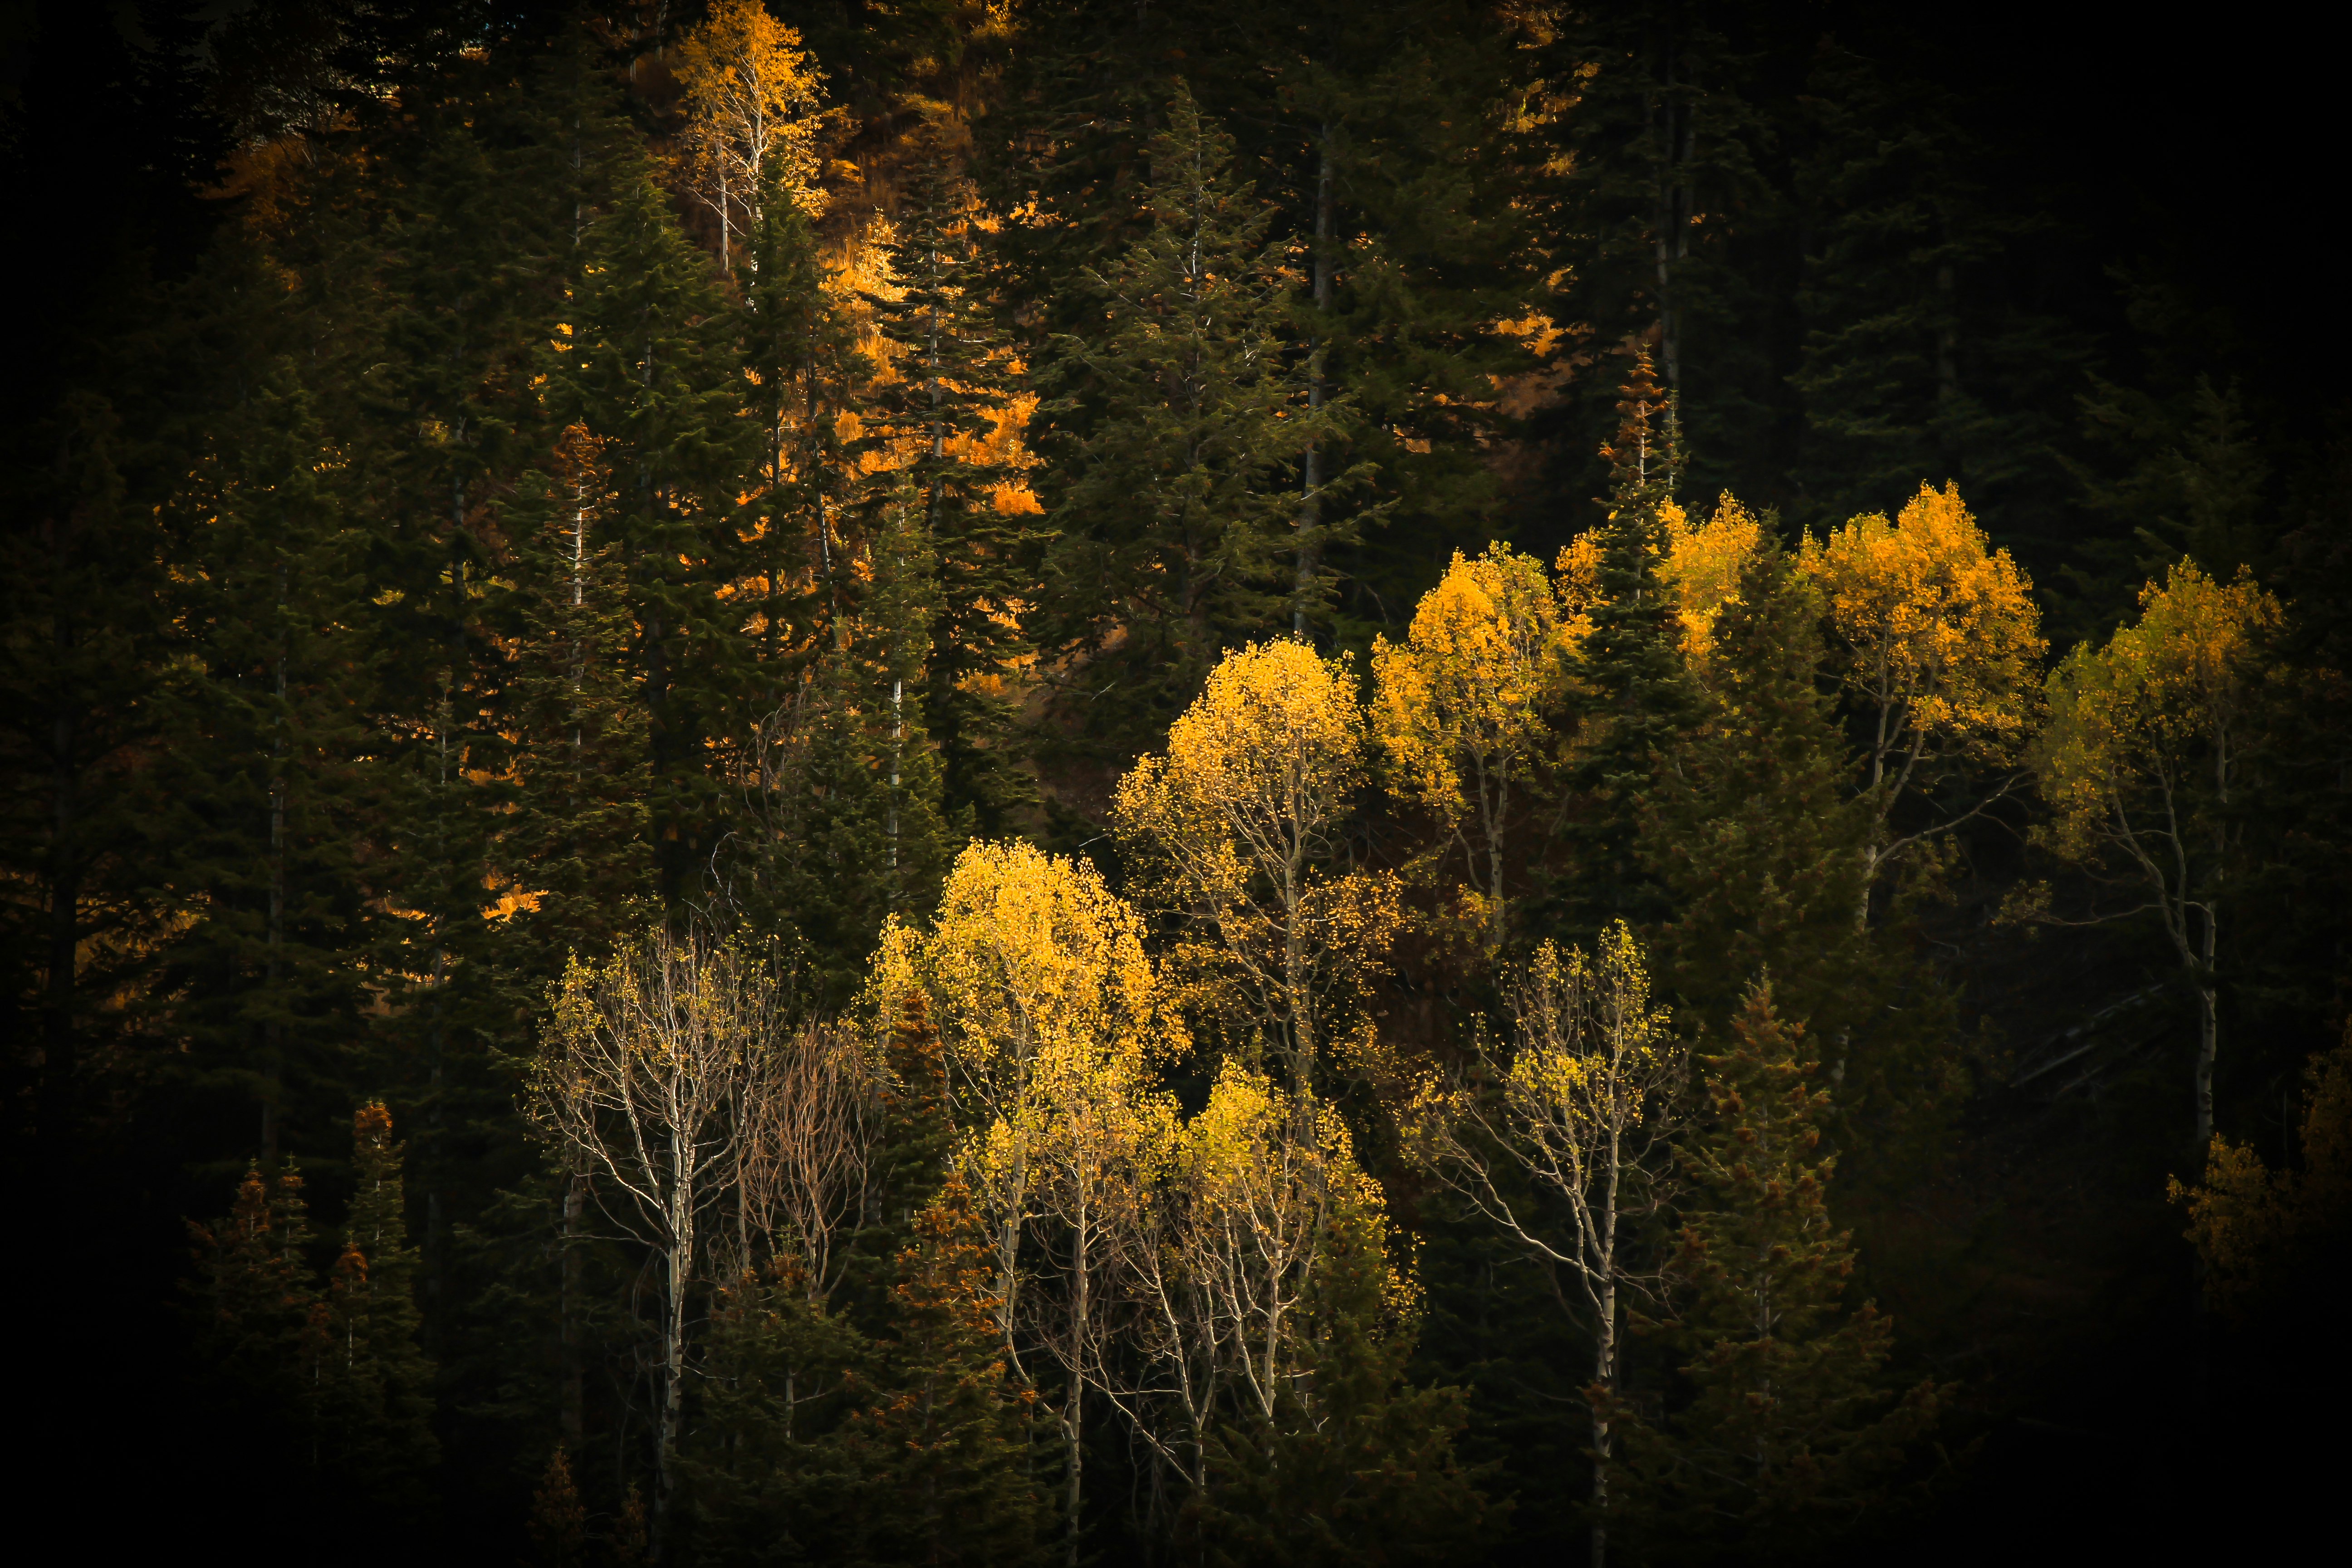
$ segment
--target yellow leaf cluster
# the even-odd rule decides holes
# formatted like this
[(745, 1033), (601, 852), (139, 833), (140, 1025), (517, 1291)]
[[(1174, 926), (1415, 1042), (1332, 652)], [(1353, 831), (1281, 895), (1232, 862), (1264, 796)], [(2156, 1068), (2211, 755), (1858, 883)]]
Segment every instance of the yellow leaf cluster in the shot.
[(2062, 849), (2080, 854), (2104, 831), (2112, 814), (2147, 787), (2168, 795), (2181, 784), (2183, 762), (2191, 750), (2204, 750), (2219, 761), (2229, 750), (2229, 735), (2257, 672), (2260, 641), (2283, 616), (2280, 603), (2244, 574), (2231, 584), (2218, 583), (2187, 559), (2172, 567), (2164, 584), (2145, 585), (2138, 621), (2116, 632), (2104, 647), (2081, 644), (2052, 672), (2046, 687), (2050, 719), (2033, 753), (2044, 796), (2056, 810), (2055, 835)]
[(1252, 645), (1229, 654), (1210, 675), (1202, 693), (1171, 728), (1166, 753), (1139, 759), (1113, 793), (1113, 814), (1155, 899), (1189, 919), (1192, 935), (1177, 954), (1196, 997), (1228, 1023), (1253, 1012), (1261, 1042), (1273, 1041), (1291, 1060), (1298, 1084), (1309, 1083), (1322, 1027), (1318, 1012), (1326, 991), (1373, 963), (1395, 921), (1397, 904), (1384, 877), (1368, 874), (1334, 883), (1321, 870), (1337, 850), (1364, 773), (1366, 725), (1345, 659), (1326, 659), (1306, 644), (1286, 640)]
[(1549, 735), (1544, 713), (1564, 686), (1567, 643), (1558, 601), (1539, 561), (1496, 542), (1475, 562), (1456, 552), (1444, 577), (1421, 599), (1403, 644), (1375, 637), (1372, 728), (1409, 794), (1448, 817), (1466, 811), (1463, 769), (1473, 770), (1481, 784), (1493, 773), (1518, 772)]
[(2023, 742), (2037, 691), (2036, 675), (2044, 648), (2029, 581), (2005, 550), (1994, 550), (1952, 484), (1937, 491), (1926, 484), (1892, 521), (1880, 513), (1854, 519), (1822, 541), (1807, 538), (1800, 563), (1822, 591), (1832, 626), (1846, 650), (1846, 681), (1878, 720), (1878, 756), (1946, 747), (1983, 761), (2007, 758)]
[(876, 971), (898, 988), (919, 984), (927, 993), (958, 1085), (992, 1104), (1010, 1103), (1039, 1074), (1093, 1072), (1107, 1063), (1159, 1060), (1181, 1048), (1181, 1037), (1160, 1009), (1156, 975), (1143, 948), (1139, 919), (1086, 861), (1049, 855), (1024, 842), (973, 842), (960, 855), (944, 884), (939, 912), (928, 932), (893, 926)]
[(1738, 597), (1741, 576), (1764, 543), (1762, 521), (1727, 492), (1724, 492), (1712, 517), (1695, 526), (1678, 512), (1669, 517), (1670, 548), (1663, 574), (1676, 596), (1685, 653), (1695, 666), (1705, 667), (1712, 652), (1714, 626), (1723, 608)]

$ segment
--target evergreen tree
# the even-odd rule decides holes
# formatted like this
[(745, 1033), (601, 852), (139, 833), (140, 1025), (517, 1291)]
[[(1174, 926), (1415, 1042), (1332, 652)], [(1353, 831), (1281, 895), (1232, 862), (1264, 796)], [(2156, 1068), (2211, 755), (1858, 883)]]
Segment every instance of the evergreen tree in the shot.
[(858, 1420), (859, 1437), (875, 1455), (874, 1506), (862, 1560), (883, 1563), (1013, 1564), (1043, 1561), (1051, 1506), (1031, 1471), (1027, 1436), (1035, 1397), (1007, 1364), (994, 1310), (994, 1247), (961, 1176), (951, 1175), (936, 1199), (914, 1219), (912, 1244), (899, 1255), (893, 1295), (893, 1333), (884, 1346), (879, 1397)]
[(402, 1174), (403, 1147), (391, 1142), (391, 1116), (379, 1101), (362, 1108), (354, 1117), (353, 1193), (342, 1250), (328, 1283), (320, 1419), (331, 1463), (352, 1491), (402, 1504), (404, 1529), (413, 1528), (423, 1480), (437, 1456), (437, 1444), (432, 1429), (434, 1366), (419, 1348), (420, 1320), (415, 1297), (418, 1256), (409, 1242)]
[(737, 490), (754, 462), (756, 430), (741, 415), (740, 378), (719, 334), (726, 325), (711, 267), (682, 233), (648, 163), (621, 174), (613, 206), (588, 233), (584, 289), (549, 391), (557, 415), (603, 438), (619, 498), (614, 511), (635, 632), (629, 669), (646, 711), (649, 773), (647, 804), (660, 898), (673, 911), (698, 889), (700, 868), (718, 844), (725, 794), (709, 749), (742, 721), (750, 648), (741, 618), (726, 599), (741, 554)]
[(1648, 1326), (1682, 1357), (1677, 1389), (1661, 1417), (1646, 1416), (1629, 1401), (1610, 1401), (1622, 1431), (1623, 1468), (1612, 1489), (1613, 1523), (1650, 1555), (1711, 1558), (1726, 1540), (1737, 1539), (1745, 1556), (1811, 1561), (1824, 1542), (1894, 1500), (1893, 1481), (1909, 1446), (1932, 1428), (1944, 1391), (1926, 1382), (1897, 1396), (1879, 1381), (1892, 1348), (1893, 1323), (1871, 1303), (1850, 1309), (1842, 1300), (1857, 1260), (1847, 1234), (1832, 1229), (1827, 1191), (1837, 1160), (1822, 1143), (1831, 1097), (1813, 1084), (1819, 1065), (1800, 1053), (1801, 1027), (1778, 1017), (1769, 984), (1756, 984), (1733, 1022), (1727, 1049), (1705, 1060), (1704, 1121), (1683, 1151), (1687, 1183), (1667, 1317)]
[(1993, 204), (1977, 174), (1987, 154), (1961, 126), (1959, 103), (1925, 82), (1902, 79), (1881, 64), (1825, 41), (1818, 50), (1801, 105), (1802, 146), (1791, 176), (1804, 237), (1803, 274), (1792, 298), (1804, 329), (1801, 357), (1788, 380), (1803, 403), (1803, 433), (1792, 467), (1792, 518), (1810, 528), (1878, 510), (1924, 482), (1955, 481), (2001, 521), (2007, 537), (2053, 535), (2065, 526), (2049, 498), (2065, 394), (2082, 371), (2087, 346), (2047, 314), (2020, 306), (2005, 274), (2013, 258), (2049, 236), (2048, 220), (2009, 214)]
[(1010, 403), (1009, 354), (989, 321), (974, 238), (979, 215), (935, 132), (919, 149), (914, 184), (887, 257), (898, 296), (870, 300), (895, 375), (877, 387), (860, 415), (873, 449), (889, 464), (868, 481), (869, 507), (918, 509), (938, 574), (921, 683), (925, 725), (939, 753), (945, 812), (961, 837), (1000, 835), (1032, 793), (1018, 766), (1004, 683), (1029, 649), (1015, 618), (1034, 573), (1038, 531), (997, 503), (997, 493), (1013, 476), (987, 449)]
[(1291, 622), (1296, 586), (1284, 563), (1296, 543), (1297, 478), (1307, 448), (1331, 439), (1340, 405), (1308, 408), (1306, 380), (1284, 333), (1288, 311), (1280, 252), (1265, 239), (1271, 211), (1231, 173), (1232, 143), (1180, 84), (1164, 130), (1150, 142), (1150, 228), (1107, 272), (1087, 274), (1102, 314), (1087, 331), (1058, 339), (1045, 381), (1056, 395), (1041, 408), (1040, 447), (1052, 458), (1049, 520), (1057, 531), (1047, 561), (1041, 643), (1075, 663), (1055, 707), (1087, 753), (1125, 760), (1177, 714), (1224, 647)]
[(321, 1308), (320, 1291), (305, 1251), (311, 1239), (301, 1176), (290, 1163), (267, 1178), (257, 1164), (247, 1169), (227, 1215), (206, 1226), (188, 1222), (197, 1275), (189, 1284), (196, 1350), (205, 1378), (247, 1422), (276, 1423), (280, 1439), (306, 1433)]
[(1639, 858), (1641, 820), (1661, 764), (1700, 716), (1699, 698), (1685, 667), (1677, 605), (1662, 572), (1681, 512), (1674, 496), (1683, 459), (1673, 399), (1656, 382), (1646, 345), (1636, 342), (1619, 408), (1623, 421), (1605, 455), (1612, 467), (1610, 512), (1598, 535), (1597, 600), (1573, 664), (1570, 704), (1580, 726), (1569, 758), (1570, 794), (1557, 820), (1573, 868), (1554, 898), (1557, 929), (1565, 939), (1587, 940), (1612, 918), (1651, 922), (1666, 913), (1663, 891)]
[(1716, 616), (1703, 675), (1702, 719), (1677, 744), (1645, 816), (1642, 852), (1665, 889), (1675, 913), (1658, 936), (1661, 973), (1673, 976), (1683, 1015), (1718, 1031), (1727, 1023), (1755, 974), (1770, 973), (1776, 996), (1829, 1037), (1851, 1024), (1874, 955), (1852, 913), (1861, 892), (1870, 821), (1848, 786), (1853, 766), (1822, 678), (1826, 658), (1818, 591), (1768, 535), (1742, 566), (1735, 595)]
[(185, 648), (164, 695), (166, 747), (158, 768), (159, 837), (170, 846), (170, 876), (191, 919), (161, 968), (194, 1047), (178, 1066), (200, 1089), (254, 1107), (265, 1167), (289, 1148), (325, 1152), (331, 1105), (366, 1067), (357, 959), (377, 936), (363, 850), (384, 828), (390, 791), (372, 762), (378, 738), (370, 721), (377, 699), (359, 476), (322, 426), (316, 398), (286, 356), (261, 364), (259, 382), (203, 432), (192, 472), (166, 509), (194, 557), (208, 563), (183, 609)]

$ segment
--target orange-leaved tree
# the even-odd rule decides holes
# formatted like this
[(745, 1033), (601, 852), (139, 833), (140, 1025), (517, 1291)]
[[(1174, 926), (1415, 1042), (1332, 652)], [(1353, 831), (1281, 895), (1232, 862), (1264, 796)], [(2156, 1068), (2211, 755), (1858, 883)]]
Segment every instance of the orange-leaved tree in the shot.
[(683, 34), (669, 63), (685, 98), (688, 120), (685, 143), (692, 172), (694, 194), (719, 220), (721, 268), (730, 268), (734, 236), (757, 227), (765, 198), (779, 186), (812, 215), (820, 208), (822, 194), (814, 186), (820, 74), (802, 47), (799, 32), (775, 20), (761, 0), (717, 0), (703, 22)]
[[(2197, 1148), (2205, 1149), (2212, 1136), (2212, 1080), (2218, 1052), (2221, 909), (2242, 829), (2234, 810), (2242, 794), (2264, 639), (2282, 621), (2280, 603), (2244, 574), (2230, 584), (2213, 580), (2185, 558), (2160, 586), (2151, 582), (2143, 589), (2139, 619), (2117, 630), (2104, 647), (2079, 644), (2047, 679), (2048, 722), (2031, 756), (2053, 819), (2037, 837), (2061, 856), (2118, 880), (2137, 901), (2124, 910), (2093, 911), (2092, 920), (2156, 913), (2198, 1002), (2200, 1027), (2194, 1081)], [(2052, 920), (2046, 910), (2028, 905), (2027, 913)]]
[[(2032, 735), (2044, 644), (2028, 577), (2004, 550), (1995, 550), (1951, 483), (1939, 491), (1925, 484), (1892, 521), (1879, 513), (1854, 519), (1822, 540), (1807, 538), (1799, 559), (1822, 592), (1843, 668), (1843, 684), (1865, 727), (1866, 791), (1874, 806), (1875, 826), (1864, 852), (1868, 878), (1860, 912), (1866, 920), (1869, 885), (1903, 852), (1980, 814), (2014, 787), (2013, 766)], [(1895, 807), (1971, 769), (2005, 775), (1897, 830)]]

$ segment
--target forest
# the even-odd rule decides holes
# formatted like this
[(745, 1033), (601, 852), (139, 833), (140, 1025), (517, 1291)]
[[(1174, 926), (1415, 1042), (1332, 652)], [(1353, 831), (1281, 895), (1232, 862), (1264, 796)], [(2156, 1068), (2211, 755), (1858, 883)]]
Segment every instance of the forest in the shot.
[(2335, 1523), (2352, 1172), (2352, 314), (2311, 225), (2333, 128), (2324, 58), (2245, 25), (2075, 36), (2042, 11), (1707, 0), (706, 0), (42, 1), (0, 21), (0, 138), (18, 262), (0, 472), (0, 962), (16, 1343), (30, 1374), (16, 1513), (75, 1554), (538, 1564), (1659, 1564), (2243, 1553)]

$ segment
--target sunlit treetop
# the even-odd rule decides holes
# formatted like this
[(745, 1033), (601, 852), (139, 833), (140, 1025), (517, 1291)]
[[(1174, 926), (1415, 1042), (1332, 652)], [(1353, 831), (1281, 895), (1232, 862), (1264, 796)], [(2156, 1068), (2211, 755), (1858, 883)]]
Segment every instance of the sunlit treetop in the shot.
[(1955, 754), (1978, 762), (2006, 762), (2023, 743), (2039, 697), (2039, 662), (2045, 651), (2030, 581), (2006, 551), (1994, 549), (1951, 483), (1939, 491), (1925, 484), (1894, 521), (1879, 513), (1855, 518), (1823, 540), (1806, 539), (1800, 561), (1824, 594), (1832, 629), (1844, 647), (1846, 684), (1877, 721), (1876, 764), (1894, 755)]
[(1727, 492), (1723, 493), (1714, 514), (1703, 522), (1693, 524), (1677, 509), (1670, 519), (1671, 546), (1664, 574), (1677, 595), (1685, 653), (1695, 665), (1705, 665), (1713, 648), (1713, 627), (1723, 608), (1737, 598), (1742, 574), (1765, 538), (1762, 521)]
[(1539, 562), (1498, 542), (1475, 561), (1456, 552), (1445, 575), (1420, 602), (1403, 644), (1375, 638), (1372, 727), (1406, 784), (1424, 803), (1449, 813), (1464, 810), (1462, 766), (1488, 770), (1522, 759), (1547, 733), (1543, 711), (1564, 681), (1567, 640), (1557, 598)]
[(1107, 1060), (1159, 1060), (1182, 1048), (1179, 1026), (1163, 1013), (1136, 912), (1108, 889), (1090, 862), (1049, 855), (1025, 842), (972, 843), (958, 858), (945, 882), (938, 913), (928, 931), (895, 922), (887, 930), (871, 984), (880, 1016), (890, 1016), (887, 1000), (917, 985), (926, 991), (961, 1089), (993, 1103), (1018, 1095), (1037, 1073), (1095, 1070)]
[(2103, 647), (2081, 644), (2052, 673), (2046, 687), (2051, 720), (2033, 753), (2044, 797), (2056, 812), (2052, 830), (2062, 850), (2080, 853), (2105, 835), (2116, 814), (2145, 797), (2159, 804), (2168, 819), (2217, 766), (2227, 775), (2232, 729), (2261, 671), (2261, 644), (2284, 616), (2280, 603), (2242, 573), (2234, 583), (2218, 583), (2185, 558), (2171, 569), (2165, 583), (2144, 586), (2138, 621), (2118, 629)]
[(1327, 852), (1344, 818), (1350, 794), (1362, 780), (1365, 724), (1345, 662), (1326, 659), (1304, 643), (1276, 639), (1232, 652), (1210, 673), (1201, 695), (1170, 728), (1165, 755), (1141, 759), (1119, 783), (1113, 805), (1122, 819), (1171, 845), (1230, 844), (1234, 874), (1246, 875), (1241, 861), (1274, 876)]

